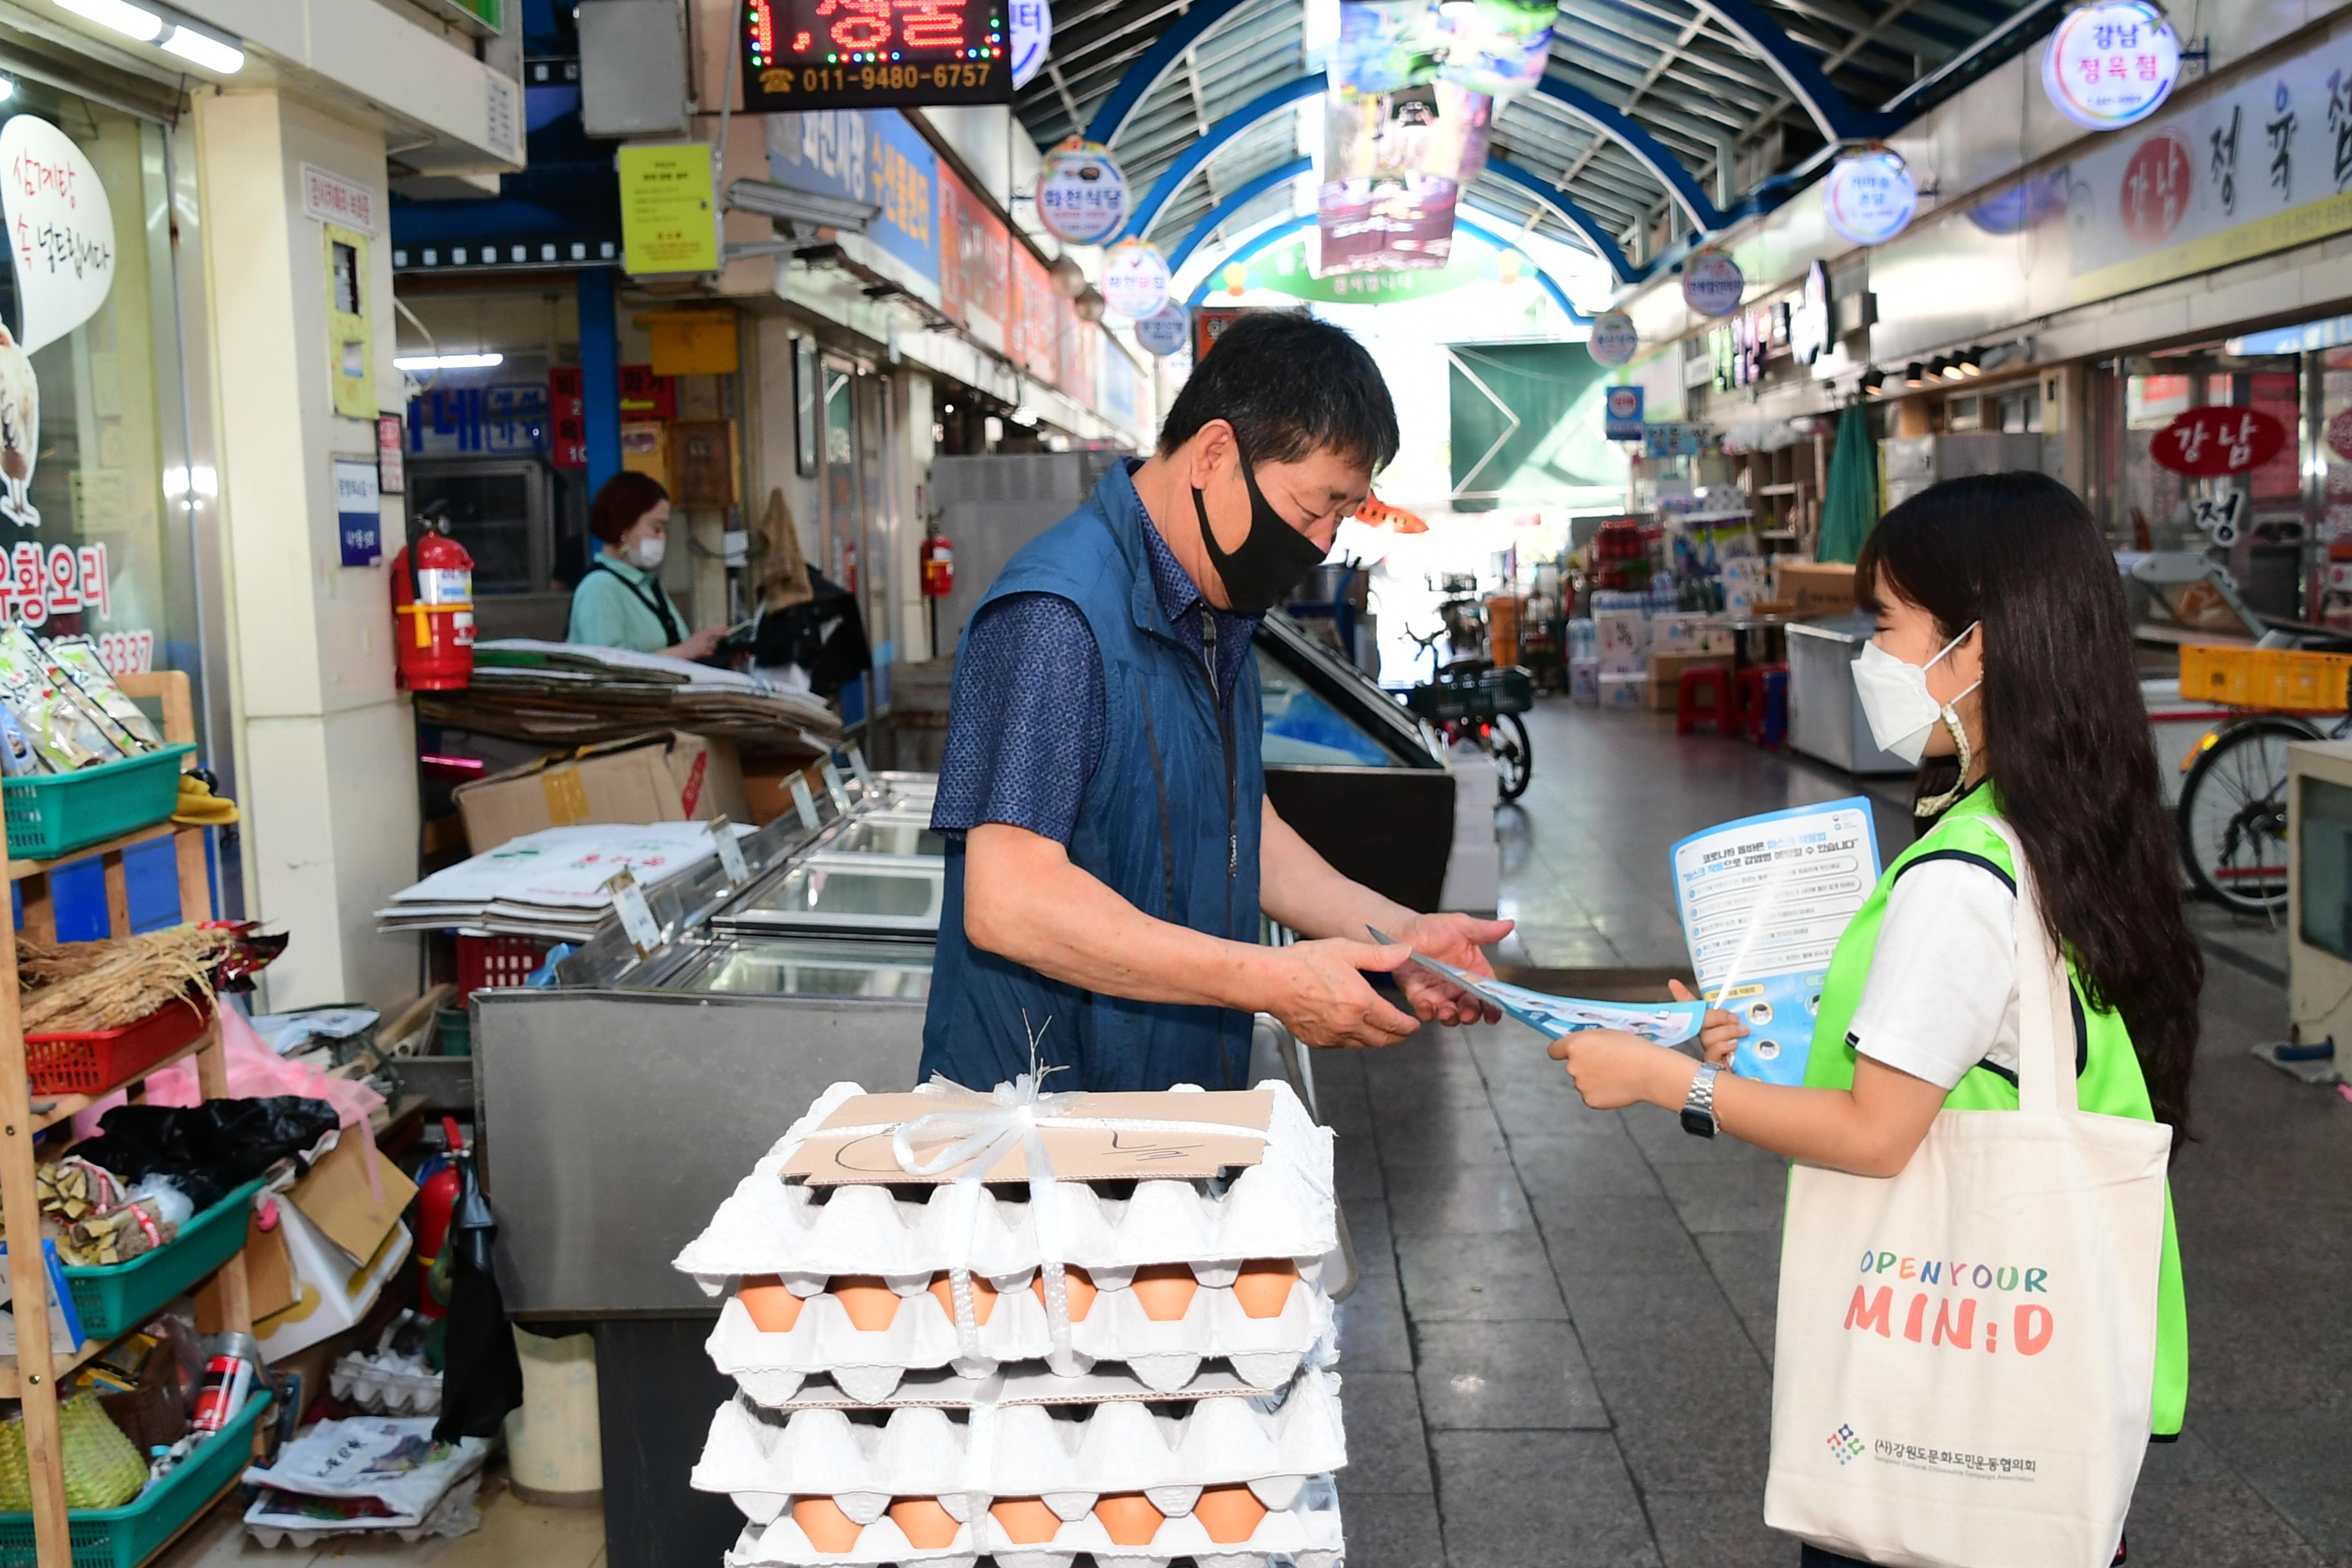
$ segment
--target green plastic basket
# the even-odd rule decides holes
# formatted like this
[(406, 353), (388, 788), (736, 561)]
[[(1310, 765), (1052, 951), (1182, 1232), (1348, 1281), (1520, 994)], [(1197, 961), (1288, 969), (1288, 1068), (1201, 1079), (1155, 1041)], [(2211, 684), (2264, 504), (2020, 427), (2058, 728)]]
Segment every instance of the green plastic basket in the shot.
[[(74, 1510), (69, 1513), (72, 1568), (136, 1568), (161, 1550), (192, 1518), (240, 1476), (251, 1459), (255, 1427), (272, 1401), (267, 1390), (258, 1388), (219, 1434), (196, 1447), (173, 1471), (131, 1503), (104, 1510)], [(35, 1568), (37, 1554), (34, 1523), (30, 1513), (0, 1513), (0, 1568)]]
[(88, 1340), (110, 1340), (146, 1323), (163, 1305), (229, 1261), (244, 1245), (247, 1230), (246, 1217), (263, 1182), (256, 1178), (189, 1221), (172, 1242), (121, 1265), (64, 1268), (73, 1302)]
[(176, 807), (182, 759), (195, 750), (192, 743), (173, 743), (144, 755), (66, 773), (6, 779), (0, 788), (5, 804), (8, 852), (14, 858), (55, 859), (72, 851), (168, 819)]

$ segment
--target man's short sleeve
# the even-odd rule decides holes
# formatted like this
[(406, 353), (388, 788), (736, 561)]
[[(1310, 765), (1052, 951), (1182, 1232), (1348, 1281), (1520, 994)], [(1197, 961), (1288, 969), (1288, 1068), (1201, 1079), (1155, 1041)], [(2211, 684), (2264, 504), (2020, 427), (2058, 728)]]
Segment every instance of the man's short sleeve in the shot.
[(1014, 826), (1066, 845), (1073, 835), (1083, 793), (1101, 756), (1105, 727), (1105, 686), (1101, 657), (1085, 616), (1071, 601), (1047, 593), (1007, 596), (986, 608), (967, 629), (958, 654), (951, 698), (950, 728), (932, 821), (935, 830), (960, 835), (985, 823)]

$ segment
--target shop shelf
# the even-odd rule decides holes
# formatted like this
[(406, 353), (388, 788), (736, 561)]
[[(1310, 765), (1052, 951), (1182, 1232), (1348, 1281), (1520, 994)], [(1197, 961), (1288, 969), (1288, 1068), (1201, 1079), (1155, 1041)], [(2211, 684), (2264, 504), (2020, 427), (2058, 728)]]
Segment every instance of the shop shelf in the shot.
[[(258, 1389), (219, 1433), (194, 1448), (182, 1465), (131, 1502), (110, 1510), (74, 1510), (69, 1515), (72, 1568), (138, 1568), (180, 1533), (206, 1506), (235, 1484), (252, 1458), (255, 1429), (272, 1401), (267, 1389)], [(28, 1512), (0, 1513), (0, 1568), (36, 1568), (37, 1552), (33, 1516)]]
[(176, 805), (182, 760), (196, 749), (192, 743), (167, 744), (148, 754), (61, 774), (10, 778), (0, 784), (5, 807), (8, 852), (14, 858), (51, 859), (168, 819)]
[(28, 1033), (25, 1038), (27, 1071), (35, 1095), (82, 1094), (95, 1096), (148, 1070), (200, 1037), (212, 1019), (210, 1000), (193, 993), (130, 1025), (110, 1030)]
[(110, 1340), (142, 1325), (167, 1302), (226, 1264), (243, 1247), (247, 1231), (247, 1214), (263, 1183), (256, 1178), (184, 1225), (175, 1239), (125, 1264), (63, 1269), (86, 1336), (92, 1341)]

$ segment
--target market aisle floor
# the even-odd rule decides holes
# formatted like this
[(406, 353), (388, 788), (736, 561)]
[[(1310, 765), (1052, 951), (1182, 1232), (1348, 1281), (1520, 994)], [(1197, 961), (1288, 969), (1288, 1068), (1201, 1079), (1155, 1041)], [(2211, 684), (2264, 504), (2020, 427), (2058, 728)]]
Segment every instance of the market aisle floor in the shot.
[[(1797, 1548), (1761, 1526), (1782, 1175), (1777, 1162), (1734, 1142), (1691, 1140), (1664, 1112), (1587, 1110), (1531, 1030), (1507, 1026), (1425, 1035), (1381, 1054), (1316, 1058), (1323, 1108), (1339, 1131), (1339, 1178), (1364, 1279), (1341, 1313), (1351, 1467), (1343, 1474), (1352, 1568), (1660, 1565), (1664, 1568), (1790, 1568)], [(2283, 944), (2274, 934), (2200, 919), (2211, 963), (2198, 1105), (2199, 1137), (2176, 1164), (2175, 1189), (2192, 1322), (2192, 1410), (2183, 1441), (2150, 1450), (2131, 1530), (2134, 1568), (2352, 1566), (2352, 1494), (2341, 1485), (2341, 1456), (2352, 1447), (2352, 1344), (2342, 1332), (2352, 1251), (2352, 1106), (2252, 1060), (2247, 1047), (2284, 1026)], [(1853, 793), (1843, 775), (1710, 738), (1676, 742), (1666, 716), (1604, 714), (1549, 703), (1531, 717), (1536, 780), (1508, 832), (1504, 901), (1528, 961), (1551, 968), (1667, 967), (1685, 962), (1664, 871), (1672, 840), (1725, 817)], [(1899, 782), (1874, 787), (1885, 851), (1907, 840)]]
[[(1433, 1031), (1381, 1054), (1317, 1058), (1322, 1104), (1340, 1135), (1338, 1180), (1364, 1276), (1342, 1316), (1350, 1468), (1343, 1476), (1352, 1568), (1791, 1567), (1796, 1549), (1761, 1526), (1781, 1180), (1778, 1163), (1735, 1142), (1690, 1140), (1664, 1113), (1586, 1110), (1532, 1032), (1509, 1025), (1474, 1031)], [(2295, 1084), (2246, 1053), (2284, 1026), (2284, 942), (2199, 911), (2210, 963), (2197, 1141), (2178, 1162), (2175, 1188), (2192, 1323), (2192, 1410), (2183, 1441), (2151, 1450), (2132, 1528), (2134, 1568), (2352, 1568), (2352, 1492), (2341, 1484), (2343, 1455), (2352, 1451), (2352, 1354), (2342, 1303), (2352, 1297), (2352, 1104)], [(1664, 868), (1675, 838), (1732, 816), (1854, 793), (1843, 774), (1711, 737), (1677, 741), (1666, 715), (1596, 713), (1549, 700), (1529, 717), (1538, 769), (1522, 810), (1505, 809), (1504, 911), (1523, 922), (1507, 956), (1548, 968), (1655, 970), (1685, 963)], [(597, 1517), (532, 1508), (501, 1494), (486, 1504), (483, 1531), (459, 1541), (266, 1553), (248, 1543), (226, 1507), (167, 1559), (177, 1568), (350, 1556), (445, 1568), (600, 1568), (603, 1542)], [(1885, 855), (1908, 840), (1902, 780), (1871, 784)]]

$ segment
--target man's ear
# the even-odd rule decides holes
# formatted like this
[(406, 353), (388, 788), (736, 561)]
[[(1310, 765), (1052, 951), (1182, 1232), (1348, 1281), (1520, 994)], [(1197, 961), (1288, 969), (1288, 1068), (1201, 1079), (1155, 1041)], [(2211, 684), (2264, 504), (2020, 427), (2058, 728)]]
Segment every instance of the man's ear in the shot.
[(1231, 426), (1226, 421), (1216, 419), (1205, 423), (1186, 444), (1190, 453), (1187, 479), (1193, 488), (1205, 489), (1238, 456), (1237, 441)]

